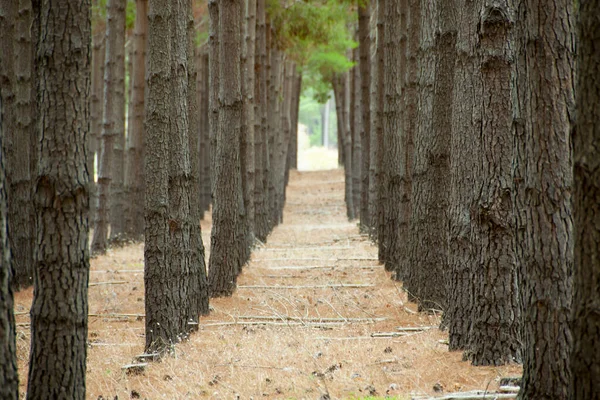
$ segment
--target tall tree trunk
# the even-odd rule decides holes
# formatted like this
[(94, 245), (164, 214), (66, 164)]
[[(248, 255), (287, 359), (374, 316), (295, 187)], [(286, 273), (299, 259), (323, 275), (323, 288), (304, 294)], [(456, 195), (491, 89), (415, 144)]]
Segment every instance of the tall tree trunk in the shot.
[(239, 213), (241, 204), (243, 205), (241, 185), (240, 157), (239, 152), (240, 124), (243, 108), (240, 61), (241, 51), (241, 40), (240, 29), (242, 0), (220, 0), (218, 5), (219, 53), (219, 128), (217, 132), (217, 146), (215, 158), (213, 223), (211, 234), (211, 246), (209, 266), (209, 284), (211, 297), (230, 296), (235, 289), (237, 277), (241, 266), (244, 242), (238, 236), (240, 232), (238, 224), (242, 223)]
[(211, 198), (214, 208), (214, 188), (216, 169), (216, 163), (217, 133), (219, 130), (219, 43), (220, 39), (219, 28), (219, 13), (218, 0), (209, 0), (208, 7), (210, 21), (209, 26), (209, 84), (209, 139), (210, 143), (209, 147), (210, 163), (211, 189)]
[(537, 0), (519, 1), (517, 29), (520, 41), (517, 46), (516, 80), (512, 98), (517, 98), (519, 102), (514, 125), (516, 129), (516, 156), (514, 160), (516, 209), (516, 244), (517, 270), (522, 310), (524, 351), (523, 358), (523, 378), (519, 398), (529, 399), (538, 398), (567, 399), (571, 377), (569, 358), (572, 341), (569, 323), (572, 294), (573, 243), (571, 206), (572, 179), (572, 160), (570, 135), (574, 113), (574, 57), (576, 4), (568, 0), (541, 1)]
[[(187, 46), (187, 82), (188, 128), (187, 132), (190, 164), (190, 172), (189, 176), (190, 184), (189, 202), (190, 236), (190, 270), (191, 274), (187, 282), (183, 283), (189, 287), (190, 301), (186, 321), (198, 322), (198, 315), (205, 315), (209, 313), (209, 305), (208, 286), (205, 257), (205, 248), (203, 242), (200, 222), (202, 204), (200, 171), (201, 161), (199, 154), (200, 132), (200, 116), (198, 96), (195, 41), (196, 36), (195, 23), (193, 15), (193, 0), (185, 0), (182, 18), (187, 18), (186, 34)], [(188, 328), (198, 329), (197, 325), (189, 324)]]
[(100, 140), (102, 129), (103, 110), (104, 98), (104, 91), (105, 51), (105, 31), (100, 31), (93, 34), (92, 49), (92, 69), (91, 108), (90, 133), (89, 138), (88, 169), (90, 176), (90, 211), (89, 218), (93, 225), (97, 217), (96, 213), (98, 206), (98, 190), (96, 182), (96, 176), (98, 172), (98, 166), (100, 159)]
[(401, 22), (402, 16), (405, 12), (406, 0), (399, 2), (386, 1), (385, 19), (384, 88), (385, 102), (383, 113), (383, 132), (384, 136), (383, 169), (381, 176), (381, 184), (384, 188), (381, 198), (384, 216), (383, 223), (385, 227), (383, 234), (378, 237), (383, 246), (385, 266), (386, 270), (393, 271), (397, 269), (400, 247), (399, 231), (401, 222), (401, 202), (404, 196), (405, 160), (406, 153), (403, 148), (405, 137), (403, 126), (404, 113), (403, 102), (404, 81), (405, 51), (406, 43), (402, 39), (405, 28)]
[(210, 159), (211, 161), (210, 147), (209, 98), (210, 87), (209, 82), (209, 58), (207, 50), (201, 53), (202, 77), (200, 81), (202, 85), (202, 103), (202, 110), (201, 139), (200, 145), (201, 157), (202, 183), (202, 212), (209, 211), (212, 200), (211, 191), (211, 168)]
[(133, 68), (130, 78), (132, 82), (133, 89), (130, 101), (132, 106), (131, 125), (130, 130), (131, 134), (128, 138), (127, 159), (128, 164), (126, 170), (125, 185), (127, 189), (127, 200), (129, 212), (126, 216), (126, 225), (127, 235), (133, 239), (140, 239), (144, 232), (144, 142), (144, 118), (146, 59), (148, 22), (148, 0), (136, 0), (136, 15), (133, 42)]
[(278, 193), (279, 177), (279, 146), (281, 133), (281, 104), (280, 100), (281, 92), (281, 77), (284, 63), (282, 53), (273, 42), (273, 31), (269, 30), (271, 39), (270, 42), (270, 77), (268, 93), (269, 116), (268, 123), (269, 130), (268, 137), (269, 177), (268, 184), (269, 224), (270, 232), (279, 222), (279, 215), (278, 211), (279, 205)]
[(600, 236), (600, 57), (597, 46), (600, 41), (600, 0), (589, 0), (581, 3), (579, 29), (577, 105), (578, 111), (576, 133), (573, 137), (575, 166), (574, 171), (574, 221), (575, 255), (574, 290), (572, 328), (574, 345), (571, 357), (572, 378), (570, 399), (581, 400), (592, 398), (600, 393)]
[(372, 107), (371, 116), (371, 140), (370, 149), (372, 162), (371, 167), (372, 174), (370, 178), (372, 190), (370, 190), (370, 213), (373, 227), (372, 232), (372, 239), (378, 243), (378, 257), (380, 262), (383, 262), (384, 249), (378, 235), (384, 230), (383, 219), (382, 198), (380, 197), (384, 194), (381, 182), (381, 176), (383, 165), (382, 149), (383, 147), (383, 116), (384, 94), (384, 34), (385, 0), (377, 0), (375, 55), (373, 60), (372, 77), (372, 98), (371, 103)]
[(288, 164), (290, 169), (298, 169), (298, 116), (300, 99), (302, 75), (301, 72), (297, 72), (294, 77), (295, 79), (293, 92), (292, 109), (292, 113), (291, 120), (292, 128), (290, 140), (290, 144), (288, 150)]
[(343, 149), (343, 154), (345, 181), (345, 195), (347, 218), (352, 221), (355, 218), (352, 192), (352, 167), (351, 150), (352, 142), (350, 133), (348, 131), (348, 126), (345, 122), (347, 118), (346, 113), (346, 99), (345, 97), (347, 81), (343, 73), (333, 78), (332, 84), (334, 91), (336, 108), (338, 136), (341, 139), (339, 143), (339, 148)]
[(480, 153), (480, 138), (478, 134), (481, 127), (481, 100), (477, 97), (482, 93), (480, 76), (475, 69), (477, 60), (476, 48), (478, 41), (476, 26), (479, 21), (478, 15), (481, 8), (481, 0), (473, 1), (457, 0), (458, 18), (457, 23), (456, 60), (454, 76), (454, 87), (452, 105), (452, 127), (450, 173), (451, 178), (448, 211), (448, 273), (447, 288), (449, 309), (446, 318), (449, 330), (449, 347), (451, 351), (466, 349), (469, 342), (470, 324), (472, 320), (472, 308), (474, 300), (473, 281), (475, 254), (475, 241), (472, 235), (471, 224), (476, 188), (473, 182), (479, 182), (477, 159), (473, 156)]
[[(362, 116), (360, 106), (360, 90), (361, 88), (359, 66), (355, 66), (349, 73), (351, 78), (350, 109), (350, 129), (352, 136), (352, 188), (354, 212), (355, 218), (360, 218), (361, 189), (361, 175), (362, 162), (361, 158), (362, 154), (361, 137), (361, 120)], [(358, 51), (355, 47), (352, 52), (352, 58), (354, 63), (358, 65), (359, 59)]]
[(4, 153), (7, 158), (5, 163), (8, 173), (6, 177), (8, 205), (8, 219), (9, 245), (12, 255), (12, 263), (14, 274), (11, 283), (15, 289), (27, 287), (32, 284), (33, 268), (33, 255), (35, 228), (34, 223), (34, 210), (31, 198), (32, 179), (31, 160), (34, 156), (32, 147), (34, 120), (31, 75), (32, 71), (31, 8), (31, 1), (21, 0), (3, 6), (4, 15), (1, 28), (3, 32), (0, 37), (2, 49), (2, 89), (4, 101), (5, 127)]
[(172, 17), (170, 0), (150, 0), (148, 12), (148, 57), (146, 79), (147, 98), (145, 112), (146, 149), (145, 154), (145, 225), (144, 266), (146, 351), (151, 352), (157, 351), (164, 352), (177, 341), (180, 333), (172, 315), (174, 305), (179, 303), (172, 297), (176, 294), (169, 283), (173, 280), (173, 271), (167, 260), (170, 242), (168, 205), (169, 201), (168, 186), (169, 142), (164, 133), (169, 132), (173, 109), (169, 101), (172, 89), (171, 48), (170, 26)]
[(360, 231), (367, 234), (372, 226), (369, 211), (370, 177), (370, 110), (370, 90), (371, 80), (370, 63), (371, 43), (369, 34), (370, 12), (370, 2), (358, 6), (359, 38), (359, 52), (360, 58), (359, 62), (361, 87), (360, 94), (361, 126), (360, 134), (361, 142), (361, 155), (362, 159), (361, 176), (360, 217)]
[(106, 49), (104, 79), (104, 96), (103, 115), (102, 138), (99, 162), (98, 191), (98, 205), (94, 227), (94, 233), (92, 241), (92, 253), (106, 253), (108, 229), (109, 222), (114, 222), (109, 219), (111, 213), (111, 191), (115, 160), (115, 155), (114, 151), (115, 143), (123, 133), (124, 126), (122, 114), (124, 110), (123, 102), (117, 98), (123, 95), (124, 86), (119, 77), (123, 76), (119, 70), (124, 68), (124, 44), (125, 12), (126, 0), (109, 0), (107, 7), (108, 9), (106, 37)]
[[(11, 258), (8, 236), (7, 188), (5, 176), (5, 158), (3, 145), (5, 133), (4, 118), (6, 113), (3, 102), (4, 96), (4, 90), (0, 95), (0, 339), (0, 395), (3, 399), (16, 400), (19, 396), (19, 387), (16, 348), (16, 328), (13, 309), (14, 307), (13, 294), (11, 286), (12, 273)], [(4, 30), (7, 16), (6, 9), (0, 6), (0, 26), (2, 34), (1, 41), (6, 38)]]
[(35, 254), (34, 297), (31, 309), (31, 344), (27, 397), (31, 399), (52, 398), (85, 399), (86, 385), (85, 381), (88, 326), (87, 315), (88, 311), (89, 249), (88, 244), (89, 178), (86, 166), (86, 139), (89, 128), (90, 63), (91, 41), (90, 0), (42, 1), (34, 3), (34, 17), (39, 27), (36, 49), (38, 114), (39, 118), (38, 165), (34, 195), (38, 236)]
[(244, 190), (244, 204), (248, 223), (251, 233), (255, 228), (255, 206), (254, 202), (255, 190), (255, 90), (255, 59), (256, 25), (256, 0), (245, 0), (245, 39), (244, 43), (245, 62), (243, 72), (244, 116), (246, 130), (242, 135), (242, 145), (245, 155), (244, 160), (245, 162), (242, 169), (244, 175), (246, 176)]
[(255, 222), (254, 231), (258, 239), (265, 242), (269, 232), (268, 197), (268, 159), (267, 136), (267, 102), (268, 98), (267, 93), (267, 61), (265, 0), (257, 0), (257, 15), (255, 73), (255, 97), (256, 101), (255, 118)]
[(520, 317), (513, 245), (514, 238), (512, 192), (512, 157), (514, 140), (512, 128), (511, 73), (514, 58), (511, 37), (512, 15), (507, 1), (484, 0), (482, 11), (478, 11), (479, 63), (478, 68), (482, 81), (482, 92), (477, 98), (482, 99), (482, 123), (480, 127), (481, 152), (478, 158), (481, 175), (475, 206), (476, 217), (472, 222), (473, 237), (477, 237), (477, 252), (474, 267), (474, 295), (473, 314), (468, 355), (474, 365), (501, 365), (521, 360), (520, 329)]

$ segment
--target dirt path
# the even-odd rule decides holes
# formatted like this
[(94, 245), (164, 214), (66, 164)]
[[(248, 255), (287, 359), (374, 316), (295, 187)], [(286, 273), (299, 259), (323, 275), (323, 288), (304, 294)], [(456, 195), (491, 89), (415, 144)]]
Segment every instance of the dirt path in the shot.
[[(90, 292), (90, 324), (88, 362), (88, 399), (104, 398), (191, 399), (276, 398), (317, 399), (327, 392), (333, 398), (359, 398), (371, 395), (410, 398), (410, 394), (434, 394), (433, 385), (440, 384), (446, 391), (497, 388), (499, 377), (518, 374), (519, 367), (497, 367), (474, 368), (461, 361), (461, 353), (449, 353), (445, 344), (446, 334), (437, 329), (438, 317), (416, 314), (414, 305), (408, 303), (398, 284), (392, 281), (376, 260), (376, 249), (366, 237), (359, 235), (356, 224), (346, 221), (343, 200), (343, 171), (292, 173), (283, 224), (275, 229), (266, 245), (256, 249), (238, 282), (239, 287), (232, 298), (212, 300), (212, 314), (200, 320), (200, 329), (187, 342), (176, 345), (175, 357), (151, 364), (141, 375), (126, 375), (121, 368), (143, 352), (143, 247), (138, 244), (110, 251), (108, 255), (92, 261)], [(29, 341), (27, 308), (31, 300), (31, 290), (17, 294), (18, 323), (18, 343), (21, 379), (25, 380)], [(203, 235), (207, 249), (210, 229), (208, 218), (203, 224)], [(420, 327), (426, 330), (399, 332), (399, 327)]]

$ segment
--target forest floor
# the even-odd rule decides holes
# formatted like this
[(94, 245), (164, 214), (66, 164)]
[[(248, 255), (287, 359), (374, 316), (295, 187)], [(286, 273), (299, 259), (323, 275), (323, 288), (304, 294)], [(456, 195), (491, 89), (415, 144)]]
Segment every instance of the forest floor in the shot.
[[(212, 313), (200, 319), (200, 328), (188, 340), (176, 346), (174, 356), (151, 364), (141, 374), (127, 374), (122, 368), (144, 351), (143, 244), (111, 249), (108, 254), (91, 260), (87, 391), (89, 399), (203, 399), (318, 399), (327, 392), (333, 398), (357, 399), (374, 396), (408, 399), (414, 394), (435, 395), (434, 386), (448, 392), (481, 389), (496, 390), (500, 377), (520, 375), (520, 366), (490, 367), (472, 367), (459, 352), (449, 353), (446, 343), (447, 333), (439, 330), (439, 316), (416, 313), (416, 304), (409, 303), (398, 282), (394, 282), (377, 261), (377, 251), (367, 237), (359, 234), (357, 224), (345, 219), (343, 170), (291, 173), (283, 224), (274, 229), (266, 245), (256, 248), (238, 281), (239, 288), (232, 297), (211, 300)], [(28, 323), (32, 289), (16, 293), (17, 342), (21, 391), (25, 393), (30, 335)], [(205, 248), (209, 249), (210, 215), (202, 223)], [(398, 327), (423, 327), (422, 331), (400, 332)]]

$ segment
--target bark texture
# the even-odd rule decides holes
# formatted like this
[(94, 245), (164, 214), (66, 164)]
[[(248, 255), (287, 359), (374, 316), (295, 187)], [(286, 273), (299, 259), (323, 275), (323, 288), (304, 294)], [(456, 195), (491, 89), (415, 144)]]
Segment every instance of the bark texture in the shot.
[(514, 170), (516, 217), (516, 249), (518, 277), (522, 310), (524, 351), (523, 358), (523, 378), (519, 399), (567, 399), (571, 377), (569, 358), (572, 340), (569, 324), (572, 290), (573, 248), (572, 215), (572, 174), (571, 131), (574, 114), (574, 83), (575, 4), (568, 0), (541, 1), (536, 0), (519, 1), (517, 21), (519, 38), (514, 99), (519, 101), (516, 113), (516, 153)]
[(575, 255), (574, 292), (572, 328), (574, 345), (571, 357), (572, 378), (570, 398), (576, 400), (590, 399), (600, 394), (600, 49), (598, 45), (600, 41), (600, 0), (581, 1), (579, 32), (579, 39), (577, 103), (578, 111), (576, 132), (574, 136), (574, 195)]
[(377, 0), (376, 29), (376, 38), (375, 53), (373, 61), (372, 78), (372, 101), (371, 124), (371, 145), (370, 143), (372, 173), (371, 177), (372, 185), (370, 204), (370, 212), (373, 226), (372, 233), (372, 239), (378, 242), (378, 257), (380, 262), (383, 261), (383, 257), (382, 244), (379, 240), (379, 235), (383, 228), (383, 212), (381, 209), (381, 200), (380, 195), (382, 195), (381, 177), (383, 165), (382, 149), (383, 147), (383, 113), (384, 95), (383, 91), (384, 65), (384, 39), (385, 32), (384, 27), (385, 5), (385, 0)]
[(34, 296), (31, 312), (31, 345), (27, 397), (31, 399), (85, 399), (86, 385), (85, 381), (88, 326), (87, 319), (88, 308), (89, 250), (88, 244), (89, 178), (86, 166), (86, 139), (89, 127), (90, 61), (91, 40), (90, 1), (58, 1), (44, 0), (34, 4), (34, 17), (40, 29), (36, 44), (37, 90), (39, 125), (37, 148), (39, 159), (34, 191), (37, 232), (35, 257)]
[(369, 212), (370, 170), (370, 158), (371, 154), (370, 149), (370, 96), (371, 70), (370, 66), (371, 62), (370, 57), (371, 44), (369, 32), (370, 14), (370, 2), (365, 4), (359, 5), (358, 10), (359, 36), (359, 54), (360, 60), (359, 64), (361, 85), (360, 94), (361, 128), (360, 132), (362, 157), (361, 178), (360, 211), (360, 228), (361, 232), (366, 233), (370, 231), (371, 226), (371, 220)]

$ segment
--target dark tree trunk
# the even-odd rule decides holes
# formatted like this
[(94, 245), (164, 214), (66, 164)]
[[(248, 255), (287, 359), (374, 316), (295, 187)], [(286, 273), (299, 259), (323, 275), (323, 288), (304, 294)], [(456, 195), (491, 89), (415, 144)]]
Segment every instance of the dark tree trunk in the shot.
[(291, 133), (290, 142), (288, 150), (288, 165), (289, 169), (297, 169), (298, 165), (298, 119), (300, 99), (302, 76), (301, 72), (295, 72), (293, 90), (292, 96), (293, 96), (291, 108)]
[(573, 244), (571, 192), (572, 194), (572, 160), (570, 136), (574, 114), (574, 57), (576, 4), (568, 0), (541, 1), (527, 0), (519, 3), (517, 22), (518, 35), (515, 92), (512, 96), (520, 101), (515, 113), (516, 145), (514, 168), (516, 223), (516, 257), (523, 325), (523, 377), (519, 399), (567, 399), (571, 380), (570, 355), (572, 340), (569, 323), (572, 294)]
[(91, 40), (90, 1), (63, 0), (59, 1), (43, 0), (35, 3), (34, 17), (39, 27), (36, 49), (38, 115), (39, 119), (38, 144), (39, 161), (34, 192), (34, 201), (36, 213), (37, 238), (35, 255), (34, 296), (31, 312), (31, 344), (27, 397), (31, 399), (85, 399), (86, 387), (85, 381), (88, 323), (87, 318), (88, 309), (89, 249), (88, 244), (89, 178), (86, 166), (86, 139), (89, 128), (89, 109)]
[(166, 352), (178, 339), (180, 332), (173, 314), (180, 311), (172, 309), (179, 302), (173, 297), (179, 294), (172, 283), (175, 273), (167, 260), (170, 243), (170, 232), (168, 208), (169, 202), (168, 186), (169, 148), (169, 140), (165, 133), (169, 132), (173, 109), (170, 103), (173, 80), (171, 66), (171, 44), (170, 25), (172, 17), (170, 0), (150, 0), (148, 14), (148, 57), (146, 79), (147, 98), (145, 112), (146, 149), (145, 154), (145, 230), (144, 263), (146, 352)]
[[(209, 266), (209, 284), (211, 297), (230, 296), (235, 289), (237, 277), (240, 270), (245, 242), (239, 238), (240, 229), (239, 224), (243, 223), (240, 216), (240, 207), (243, 203), (242, 196), (239, 146), (240, 130), (240, 121), (243, 109), (240, 60), (241, 52), (241, 40), (240, 29), (242, 0), (220, 0), (218, 5), (219, 59), (219, 128), (217, 132), (217, 146), (215, 158), (213, 223), (211, 234), (211, 246)], [(211, 23), (215, 22), (211, 17)]]
[(482, 123), (480, 128), (481, 152), (479, 156), (480, 183), (475, 205), (476, 218), (472, 221), (473, 236), (478, 238), (473, 278), (474, 290), (473, 318), (469, 340), (468, 356), (474, 365), (501, 365), (521, 360), (520, 329), (520, 317), (516, 276), (516, 268), (513, 250), (514, 230), (512, 220), (513, 213), (512, 194), (512, 158), (514, 141), (512, 127), (511, 76), (512, 63), (514, 59), (511, 40), (511, 27), (513, 23), (507, 1), (484, 0), (482, 11), (478, 11), (479, 61), (478, 69), (482, 80), (482, 92), (478, 97), (482, 104)]
[(384, 251), (382, 243), (379, 239), (379, 235), (384, 229), (383, 221), (382, 196), (384, 194), (381, 182), (381, 176), (383, 169), (383, 156), (382, 158), (383, 138), (384, 70), (384, 50), (385, 32), (384, 28), (385, 6), (385, 0), (377, 0), (377, 14), (376, 33), (375, 56), (373, 62), (372, 74), (373, 80), (372, 90), (371, 133), (371, 142), (370, 147), (372, 164), (371, 165), (372, 174), (370, 178), (372, 188), (370, 198), (370, 211), (372, 222), (372, 239), (378, 243), (378, 257), (380, 262), (383, 262)]
[[(4, 117), (6, 112), (3, 104), (4, 90), (0, 96), (0, 339), (0, 397), (8, 400), (19, 399), (19, 388), (16, 349), (16, 343), (13, 295), (11, 285), (12, 272), (10, 248), (8, 242), (7, 184), (6, 186), (3, 144), (5, 132)], [(6, 8), (0, 7), (0, 29), (5, 29)], [(7, 38), (2, 34), (1, 40)]]
[(468, 345), (474, 298), (473, 285), (476, 240), (472, 237), (471, 223), (476, 189), (474, 183), (478, 181), (478, 162), (475, 156), (481, 152), (479, 147), (481, 123), (481, 101), (478, 96), (482, 93), (480, 76), (476, 70), (477, 56), (475, 52), (478, 40), (476, 27), (479, 21), (480, 0), (475, 1), (457, 0), (458, 17), (457, 21), (456, 60), (454, 76), (454, 86), (452, 104), (452, 134), (450, 148), (451, 159), (450, 166), (450, 188), (448, 210), (448, 270), (447, 289), (449, 306), (445, 317), (449, 330), (449, 347), (451, 351), (465, 349)]
[(92, 45), (92, 75), (91, 102), (90, 111), (91, 115), (90, 126), (88, 162), (88, 171), (90, 175), (90, 210), (89, 219), (93, 224), (97, 217), (96, 213), (98, 206), (98, 190), (96, 182), (96, 175), (99, 171), (95, 164), (96, 156), (99, 163), (100, 155), (100, 140), (102, 128), (104, 93), (105, 49), (105, 33), (101, 31), (94, 33)]
[(370, 118), (370, 91), (371, 77), (370, 66), (371, 62), (370, 58), (371, 44), (369, 33), (370, 13), (370, 4), (363, 4), (358, 7), (359, 35), (359, 47), (360, 63), (359, 61), (361, 87), (360, 94), (361, 126), (360, 134), (361, 142), (361, 155), (362, 159), (361, 176), (360, 215), (360, 231), (367, 234), (371, 228), (371, 220), (369, 212), (370, 174)]
[(345, 196), (347, 217), (349, 221), (355, 218), (354, 213), (352, 183), (351, 137), (347, 129), (345, 108), (346, 108), (345, 88), (347, 81), (342, 74), (333, 79), (332, 85), (334, 92), (336, 108), (338, 136), (340, 140), (338, 146), (342, 151), (343, 156), (345, 180)]
[(109, 0), (107, 7), (108, 11), (106, 37), (106, 47), (104, 79), (104, 93), (103, 116), (102, 137), (100, 155), (98, 159), (99, 166), (98, 185), (98, 205), (94, 227), (94, 233), (92, 241), (92, 253), (106, 253), (108, 229), (111, 212), (111, 191), (115, 159), (114, 149), (115, 143), (123, 133), (123, 119), (120, 115), (124, 112), (124, 107), (118, 108), (124, 104), (117, 97), (123, 95), (124, 87), (118, 87), (124, 83), (118, 79), (120, 75), (119, 69), (124, 68), (124, 60), (123, 56), (124, 46), (125, 12), (126, 0)]
[(266, 241), (269, 231), (268, 186), (268, 158), (267, 135), (267, 119), (268, 113), (267, 102), (268, 98), (267, 93), (267, 60), (265, 0), (257, 0), (257, 23), (256, 38), (255, 95), (256, 102), (255, 119), (256, 121), (255, 128), (255, 224), (254, 231), (257, 238), (263, 242)]
[(210, 161), (211, 159), (210, 148), (209, 99), (209, 94), (210, 90), (209, 83), (209, 59), (207, 51), (203, 51), (201, 55), (201, 59), (200, 63), (202, 72), (201, 77), (201, 94), (202, 92), (201, 103), (202, 114), (200, 148), (201, 156), (202, 208), (202, 212), (208, 211), (212, 202), (211, 193), (211, 166)]
[(127, 235), (133, 239), (139, 239), (143, 236), (144, 230), (144, 142), (145, 75), (146, 71), (146, 62), (148, 19), (148, 0), (136, 0), (136, 16), (133, 43), (133, 70), (130, 77), (133, 88), (132, 95), (130, 100), (132, 113), (130, 120), (131, 124), (130, 130), (131, 134), (128, 138), (127, 157), (128, 164), (126, 170), (125, 184), (127, 189), (127, 200), (129, 212), (126, 216), (126, 225)]
[(31, 10), (31, 1), (11, 1), (3, 6), (3, 14), (0, 29), (2, 33), (0, 37), (2, 54), (2, 94), (4, 102), (5, 124), (4, 153), (6, 157), (5, 166), (8, 172), (6, 176), (8, 207), (8, 218), (9, 246), (11, 250), (14, 275), (10, 283), (17, 290), (31, 285), (33, 273), (34, 223), (34, 210), (31, 198), (32, 179), (31, 160), (34, 155), (32, 146), (34, 121), (31, 75), (32, 71)]
[[(361, 172), (362, 162), (361, 158), (362, 154), (361, 139), (360, 135), (361, 127), (360, 92), (361, 85), (360, 80), (360, 75), (358, 66), (356, 66), (349, 71), (350, 77), (350, 109), (349, 118), (350, 130), (352, 137), (352, 193), (355, 218), (360, 218), (361, 188)], [(352, 55), (352, 60), (356, 65), (359, 61), (358, 50), (353, 48)]]
[[(196, 33), (193, 15), (193, 0), (185, 0), (182, 18), (187, 18), (186, 34), (187, 46), (187, 102), (188, 128), (187, 132), (190, 164), (190, 172), (189, 176), (190, 184), (189, 202), (190, 238), (190, 276), (185, 284), (189, 289), (190, 303), (187, 315), (187, 321), (198, 322), (198, 315), (205, 315), (209, 313), (209, 305), (208, 286), (205, 257), (205, 248), (203, 242), (200, 222), (202, 204), (200, 171), (201, 161), (199, 154), (200, 128), (200, 116), (198, 96), (195, 44)], [(198, 325), (188, 324), (190, 328), (197, 329)]]
[(573, 137), (574, 145), (574, 218), (575, 258), (573, 313), (572, 328), (574, 345), (571, 357), (572, 378), (570, 399), (581, 400), (597, 397), (600, 392), (600, 196), (600, 53), (597, 48), (600, 41), (600, 0), (589, 0), (581, 3), (579, 29), (578, 79), (577, 96), (578, 117), (576, 131)]
[(209, 0), (208, 7), (210, 21), (209, 26), (209, 39), (208, 43), (209, 47), (209, 105), (209, 139), (210, 143), (209, 147), (211, 186), (211, 200), (214, 208), (214, 188), (216, 168), (215, 159), (216, 161), (217, 135), (219, 128), (219, 29), (219, 13), (218, 0)]
[(268, 189), (269, 219), (269, 230), (271, 231), (279, 222), (279, 215), (278, 211), (279, 205), (278, 197), (279, 173), (279, 142), (281, 134), (281, 103), (280, 99), (281, 93), (281, 78), (283, 67), (283, 56), (281, 51), (277, 48), (273, 42), (273, 32), (269, 30), (271, 39), (270, 42), (270, 76), (268, 92), (269, 117), (268, 120), (268, 156), (269, 160)]
[(385, 15), (384, 90), (383, 130), (384, 140), (383, 146), (385, 150), (382, 155), (383, 159), (381, 182), (383, 190), (381, 196), (383, 216), (383, 234), (379, 235), (386, 270), (393, 271), (397, 269), (400, 249), (401, 202), (404, 196), (405, 164), (405, 158), (406, 154), (403, 148), (405, 140), (405, 133), (403, 127), (404, 114), (403, 93), (404, 89), (405, 43), (402, 38), (405, 27), (401, 22), (402, 15), (405, 11), (406, 1), (396, 2), (388, 1), (386, 5)]

